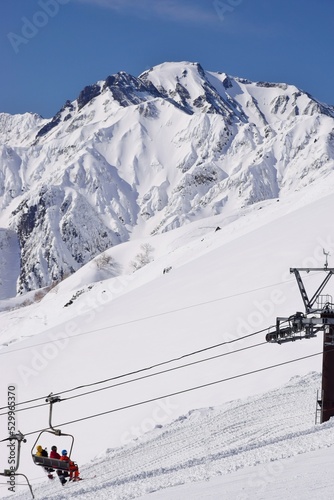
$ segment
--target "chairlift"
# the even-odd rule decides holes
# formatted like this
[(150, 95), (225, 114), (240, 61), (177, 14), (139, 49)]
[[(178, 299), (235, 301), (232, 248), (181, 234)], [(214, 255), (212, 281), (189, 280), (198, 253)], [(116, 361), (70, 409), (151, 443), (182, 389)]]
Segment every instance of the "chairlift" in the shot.
[(48, 433), (52, 434), (57, 437), (64, 436), (71, 438), (71, 445), (69, 450), (68, 456), (70, 460), (74, 442), (74, 436), (68, 433), (64, 433), (59, 429), (55, 429), (52, 424), (52, 414), (53, 404), (61, 401), (60, 396), (55, 396), (51, 393), (46, 400), (50, 405), (49, 410), (49, 427), (43, 430), (39, 433), (37, 438), (32, 447), (31, 452), (32, 458), (35, 465), (41, 466), (47, 468), (66, 471), (69, 471), (70, 465), (70, 461), (65, 461), (48, 457), (38, 456), (34, 453), (35, 448), (40, 439), (43, 434)]
[(7, 438), (1, 441), (10, 441), (14, 440), (18, 442), (16, 453), (17, 451), (17, 457), (15, 466), (11, 466), (11, 468), (9, 469), (5, 469), (4, 472), (0, 472), (0, 476), (4, 476), (5, 477), (10, 478), (13, 476), (22, 476), (24, 477), (29, 488), (33, 499), (35, 498), (33, 492), (32, 487), (26, 475), (22, 473), (17, 472), (19, 467), (20, 459), (21, 443), (27, 441), (24, 436), (19, 430), (16, 434), (13, 434)]

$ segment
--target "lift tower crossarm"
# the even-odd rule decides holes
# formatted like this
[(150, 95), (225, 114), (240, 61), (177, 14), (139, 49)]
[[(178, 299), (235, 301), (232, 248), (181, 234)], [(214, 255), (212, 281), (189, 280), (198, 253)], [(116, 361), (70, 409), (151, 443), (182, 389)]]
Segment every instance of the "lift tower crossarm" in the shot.
[[(306, 314), (317, 311), (317, 309), (313, 309), (314, 304), (331, 277), (334, 273), (334, 268), (329, 268), (325, 267), (323, 268), (290, 268), (290, 273), (294, 273), (296, 278), (299, 289), (301, 293), (305, 308)], [(300, 275), (299, 271), (304, 271), (309, 272), (312, 271), (324, 271), (328, 273), (324, 280), (316, 291), (311, 299), (309, 299), (303, 283)]]

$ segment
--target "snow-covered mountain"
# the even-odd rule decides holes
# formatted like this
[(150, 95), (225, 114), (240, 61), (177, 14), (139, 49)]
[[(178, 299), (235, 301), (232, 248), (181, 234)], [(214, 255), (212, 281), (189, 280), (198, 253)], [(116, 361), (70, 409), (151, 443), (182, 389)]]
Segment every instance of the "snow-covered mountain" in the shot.
[[(204, 70), (198, 63), (181, 62), (160, 64), (137, 77), (121, 72), (84, 89), (75, 101), (66, 103), (50, 121), (33, 114), (17, 115), (0, 114), (0, 247), (3, 251), (0, 258), (0, 298), (5, 299), (16, 294), (50, 285), (75, 271), (105, 250), (128, 240), (162, 233), (193, 221), (220, 214), (233, 217), (239, 210), (264, 200), (281, 199), (329, 175), (334, 168), (334, 108), (319, 102), (306, 93), (291, 85), (250, 81)], [(11, 260), (11, 277), (8, 277), (8, 255)]]

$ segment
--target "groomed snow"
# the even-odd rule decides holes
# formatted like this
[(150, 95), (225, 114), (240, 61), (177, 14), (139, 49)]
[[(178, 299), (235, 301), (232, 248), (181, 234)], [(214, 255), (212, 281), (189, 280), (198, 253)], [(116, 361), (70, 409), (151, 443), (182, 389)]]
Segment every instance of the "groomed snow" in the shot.
[[(57, 479), (44, 481), (43, 485), (34, 487), (36, 499), (64, 500), (74, 498), (85, 500), (99, 499), (122, 500), (137, 498), (144, 500), (219, 499), (226, 498), (237, 500), (280, 500), (286, 496), (297, 500), (327, 500), (333, 498), (334, 479), (331, 472), (334, 440), (333, 421), (320, 425), (314, 425), (314, 400), (321, 376), (314, 372), (302, 377), (296, 376), (288, 383), (280, 388), (258, 396), (227, 403), (219, 407), (191, 411), (166, 426), (158, 425), (153, 431), (143, 434), (120, 449), (111, 449), (80, 468), (83, 482), (73, 484), (69, 483), (62, 487)], [(170, 401), (161, 401), (160, 409), (172, 408)], [(30, 497), (27, 493), (14, 497), (22, 500)]]

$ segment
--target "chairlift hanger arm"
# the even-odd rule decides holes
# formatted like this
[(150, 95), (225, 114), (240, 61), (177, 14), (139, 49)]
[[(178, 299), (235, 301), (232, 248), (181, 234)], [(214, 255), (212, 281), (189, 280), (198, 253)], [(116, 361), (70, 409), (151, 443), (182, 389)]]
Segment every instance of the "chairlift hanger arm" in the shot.
[(19, 475), (24, 477), (26, 480), (28, 487), (29, 487), (32, 498), (35, 499), (35, 498), (32, 487), (29, 481), (27, 476), (25, 474), (21, 473), (17, 473), (14, 475)]
[(22, 473), (14, 472), (12, 470), (8, 469), (1, 473), (0, 472), (0, 476), (9, 477), (13, 475), (16, 476), (23, 476), (25, 479), (28, 487), (29, 487), (32, 498), (35, 499), (35, 498), (32, 487), (26, 475)]
[(17, 472), (19, 467), (20, 462), (21, 442), (26, 443), (26, 441), (25, 437), (22, 432), (21, 433), (18, 429), (17, 433), (11, 435), (10, 437), (3, 440), (2, 441), (10, 440), (14, 440), (17, 441), (17, 455), (15, 467), (11, 465), (10, 469), (5, 469), (4, 472), (0, 472), (0, 476), (8, 477), (13, 475), (16, 476), (23, 476), (25, 479), (30, 490), (33, 499), (35, 498), (33, 492), (32, 487), (26, 475), (22, 473)]
[(56, 435), (60, 435), (61, 433), (61, 431), (57, 429), (54, 428), (52, 424), (52, 418), (53, 404), (57, 402), (61, 402), (61, 398), (50, 393), (50, 394), (46, 399), (45, 401), (50, 404), (49, 409), (49, 427)]
[(53, 404), (57, 402), (61, 402), (62, 401), (59, 396), (55, 396), (51, 393), (46, 400), (49, 404), (49, 428), (43, 429), (38, 435), (36, 440), (31, 449), (31, 453), (34, 463), (36, 463), (34, 457), (35, 456), (34, 451), (35, 447), (39, 441), (40, 437), (43, 433), (49, 433), (59, 437), (62, 436), (67, 436), (71, 438), (71, 444), (68, 456), (70, 459), (72, 451), (74, 442), (74, 436), (71, 434), (65, 433), (60, 430), (53, 427), (52, 422), (52, 414)]

